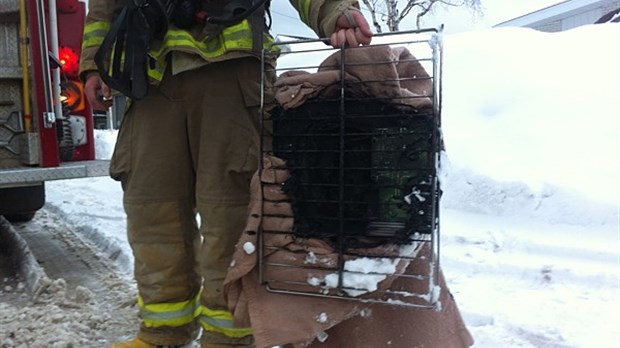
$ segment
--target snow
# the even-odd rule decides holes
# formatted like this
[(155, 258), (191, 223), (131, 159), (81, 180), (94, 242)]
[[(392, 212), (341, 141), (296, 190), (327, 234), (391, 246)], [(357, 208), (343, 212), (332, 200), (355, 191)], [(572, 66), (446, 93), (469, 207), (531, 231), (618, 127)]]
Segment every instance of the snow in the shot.
[[(398, 259), (378, 258), (380, 259), (361, 258), (346, 261), (344, 267), (345, 273), (343, 279), (343, 286), (346, 292), (351, 296), (358, 296), (368, 292), (376, 291), (379, 283), (386, 278), (386, 274), (391, 274), (395, 273)], [(326, 288), (337, 288), (339, 283), (339, 273), (328, 273), (322, 282)], [(379, 274), (371, 274), (375, 272)]]
[[(479, 348), (518, 347), (620, 347), (620, 245), (619, 241), (620, 141), (620, 23), (585, 26), (561, 33), (543, 33), (521, 28), (492, 29), (444, 36), (443, 108), (442, 119), (447, 155), (442, 157), (441, 263), (448, 285)], [(99, 340), (106, 321), (114, 317), (114, 309), (96, 305), (96, 310), (80, 304), (98, 300), (82, 289), (82, 298), (71, 299), (77, 305), (65, 307), (50, 300), (43, 305), (39, 300), (21, 306), (0, 302), (0, 347), (67, 347), (83, 342), (88, 335)], [(47, 208), (58, 212), (83, 229), (84, 237), (98, 245), (104, 255), (114, 259), (131, 280), (132, 258), (126, 239), (120, 184), (104, 177), (47, 183)], [(97, 152), (99, 158), (109, 158), (116, 135), (115, 131), (97, 131)], [(7, 317), (20, 321), (45, 320), (45, 325), (21, 331)], [(57, 341), (35, 339), (42, 331), (57, 337)], [(309, 255), (308, 263), (319, 261)]]
[(243, 244), (243, 249), (246, 254), (252, 254), (255, 252), (256, 248), (251, 242), (247, 242)]

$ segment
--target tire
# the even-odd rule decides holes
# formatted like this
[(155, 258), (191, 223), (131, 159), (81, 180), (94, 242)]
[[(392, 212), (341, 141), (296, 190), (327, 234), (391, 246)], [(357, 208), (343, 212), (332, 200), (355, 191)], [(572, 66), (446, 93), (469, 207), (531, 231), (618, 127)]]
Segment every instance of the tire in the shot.
[(8, 221), (12, 223), (25, 222), (31, 221), (34, 217), (36, 213), (36, 210), (35, 212), (31, 212), (19, 214), (8, 214), (3, 216), (8, 220)]
[(40, 183), (32, 186), (1, 188), (0, 191), (0, 214), (6, 217), (8, 221), (19, 222), (30, 221), (38, 210), (43, 207), (45, 200), (45, 192), (44, 183)]

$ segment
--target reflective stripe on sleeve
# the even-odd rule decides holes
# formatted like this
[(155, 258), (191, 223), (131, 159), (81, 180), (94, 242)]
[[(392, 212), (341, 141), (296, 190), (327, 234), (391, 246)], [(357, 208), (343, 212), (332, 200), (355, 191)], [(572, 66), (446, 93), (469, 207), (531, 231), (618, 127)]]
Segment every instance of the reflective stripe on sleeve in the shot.
[(94, 21), (96, 22), (87, 23), (84, 28), (83, 38), (82, 45), (82, 49), (95, 46), (99, 46), (103, 41), (105, 36), (110, 28), (110, 23), (106, 22), (98, 21)]

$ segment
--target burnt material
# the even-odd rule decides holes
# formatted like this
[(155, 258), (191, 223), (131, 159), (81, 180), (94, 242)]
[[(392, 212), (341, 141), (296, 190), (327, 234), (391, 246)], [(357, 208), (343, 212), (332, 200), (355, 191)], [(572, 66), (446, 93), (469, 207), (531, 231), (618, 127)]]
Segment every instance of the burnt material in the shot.
[(273, 129), (273, 153), (284, 160), (291, 176), (283, 185), (283, 189), (291, 199), (295, 221), (293, 231), (295, 237), (323, 239), (344, 249), (377, 246), (385, 243), (406, 244), (433, 232), (439, 193), (436, 177), (436, 157), (440, 147), (437, 120), (432, 109), (417, 110), (410, 106), (397, 105), (372, 99), (345, 98), (345, 101), (317, 99), (309, 101), (297, 108), (286, 110), (279, 108), (272, 111)]

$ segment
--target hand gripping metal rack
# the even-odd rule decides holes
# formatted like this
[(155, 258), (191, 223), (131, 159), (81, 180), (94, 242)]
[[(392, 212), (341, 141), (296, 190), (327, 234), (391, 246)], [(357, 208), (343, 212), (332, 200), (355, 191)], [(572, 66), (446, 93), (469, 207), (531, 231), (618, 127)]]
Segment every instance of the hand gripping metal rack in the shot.
[[(261, 145), (262, 161), (259, 173), (263, 204), (258, 250), (259, 282), (272, 292), (414, 307), (439, 309), (439, 203), (441, 194), (438, 175), (443, 141), (440, 130), (441, 92), (442, 28), (375, 35), (371, 46), (333, 49), (321, 40), (296, 39), (276, 42), (271, 49), (263, 51)], [(275, 88), (265, 82), (270, 73), (279, 77)], [(272, 65), (274, 50), (279, 53), (277, 68)]]

